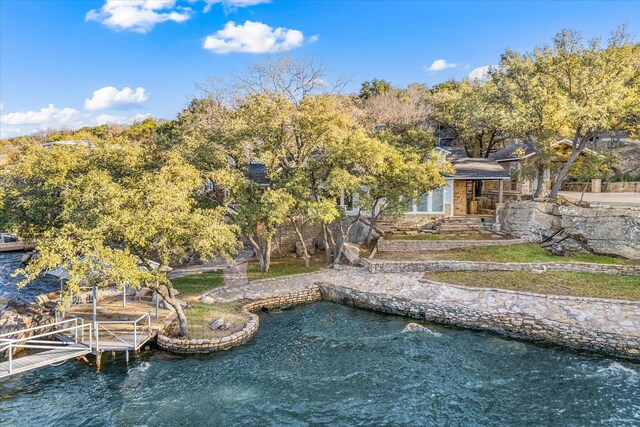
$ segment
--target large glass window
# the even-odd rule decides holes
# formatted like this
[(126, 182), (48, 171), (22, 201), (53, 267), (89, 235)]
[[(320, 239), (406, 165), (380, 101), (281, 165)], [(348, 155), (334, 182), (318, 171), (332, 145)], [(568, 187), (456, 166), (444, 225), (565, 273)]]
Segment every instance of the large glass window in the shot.
[(422, 194), (418, 201), (417, 206), (417, 212), (428, 212), (430, 211), (429, 206), (429, 193), (425, 193), (423, 194)]
[(441, 187), (432, 191), (432, 212), (442, 212), (444, 209), (444, 188)]

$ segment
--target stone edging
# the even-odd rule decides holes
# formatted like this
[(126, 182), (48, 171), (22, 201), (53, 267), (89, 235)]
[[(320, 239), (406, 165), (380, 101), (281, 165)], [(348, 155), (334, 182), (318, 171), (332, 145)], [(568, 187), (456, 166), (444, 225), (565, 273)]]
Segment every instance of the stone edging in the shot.
[(456, 271), (530, 271), (534, 270), (563, 271), (568, 271), (617, 275), (640, 276), (640, 265), (601, 264), (593, 263), (571, 262), (529, 263), (506, 263), (471, 261), (442, 260), (426, 261), (403, 261), (369, 260), (362, 259), (360, 264), (371, 273), (394, 273)]
[(265, 298), (247, 303), (241, 308), (252, 317), (243, 330), (228, 337), (212, 340), (181, 340), (158, 334), (158, 344), (164, 349), (179, 353), (203, 353), (231, 348), (242, 344), (249, 340), (259, 327), (259, 318), (255, 313), (264, 309), (285, 308), (301, 304), (324, 300), (382, 312), (474, 329), (487, 330), (511, 337), (537, 341), (544, 341), (566, 346), (633, 358), (640, 359), (640, 321), (634, 314), (640, 310), (640, 303), (633, 301), (541, 294), (490, 288), (474, 288), (432, 281), (420, 281), (425, 284), (425, 294), (417, 299), (326, 283), (319, 283), (302, 291), (285, 295)]
[[(426, 299), (416, 300), (340, 286), (320, 284), (323, 299), (352, 306), (466, 328), (492, 331), (506, 336), (533, 341), (549, 342), (569, 347), (640, 359), (640, 324), (627, 314), (640, 309), (638, 302), (592, 299), (585, 301), (575, 297), (551, 296), (481, 288), (465, 288), (434, 282)], [(627, 317), (614, 317), (624, 309)], [(581, 307), (580, 303), (589, 304), (591, 307)]]
[(177, 353), (191, 354), (196, 353), (207, 353), (215, 351), (226, 350), (245, 343), (256, 333), (259, 327), (259, 316), (254, 313), (264, 309), (285, 308), (305, 303), (321, 300), (322, 296), (318, 287), (314, 287), (303, 291), (282, 296), (267, 298), (250, 302), (246, 304), (242, 307), (242, 311), (250, 317), (243, 329), (228, 336), (220, 338), (208, 339), (191, 339), (189, 340), (170, 337), (162, 332), (158, 333), (157, 342), (162, 349)]
[(380, 237), (376, 245), (377, 250), (381, 252), (405, 252), (424, 251), (445, 250), (474, 247), (507, 246), (518, 244), (528, 243), (528, 240), (523, 238), (513, 239), (477, 240), (412, 240), (408, 239), (396, 240), (389, 240)]

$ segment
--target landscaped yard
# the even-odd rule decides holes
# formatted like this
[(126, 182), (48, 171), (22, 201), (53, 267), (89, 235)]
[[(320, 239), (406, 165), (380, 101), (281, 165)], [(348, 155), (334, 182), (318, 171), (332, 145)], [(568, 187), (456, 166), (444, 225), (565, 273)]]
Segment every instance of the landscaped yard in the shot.
[(302, 260), (298, 258), (291, 258), (287, 257), (274, 259), (271, 260), (270, 269), (267, 273), (263, 273), (259, 271), (259, 264), (257, 260), (253, 260), (249, 262), (247, 271), (249, 280), (257, 280), (261, 279), (285, 276), (296, 274), (307, 273), (318, 271), (326, 266), (326, 259), (324, 253), (320, 252), (311, 257), (309, 268), (305, 268)]
[(514, 271), (481, 272), (473, 271), (461, 271), (457, 272), (447, 272), (425, 273), (424, 279), (473, 287), (496, 288), (544, 294), (635, 300), (640, 300), (640, 278), (632, 276), (621, 276), (576, 272), (551, 272), (539, 273)]
[[(247, 322), (248, 316), (244, 313), (240, 311), (240, 305), (236, 302), (208, 304), (193, 300), (185, 310), (185, 314), (188, 320), (187, 327), (187, 334), (183, 339), (202, 339), (219, 338), (227, 336), (241, 330)], [(209, 325), (212, 321), (221, 317), (232, 326), (227, 331), (217, 330), (210, 330)], [(169, 334), (176, 336), (177, 330), (177, 322), (173, 322), (167, 330)]]
[(392, 260), (452, 260), (498, 262), (580, 262), (634, 265), (640, 264), (640, 261), (581, 252), (570, 253), (565, 256), (555, 256), (546, 250), (533, 243), (526, 243), (507, 246), (479, 246), (470, 248), (454, 249), (441, 251), (403, 252), (380, 252), (376, 258)]
[(209, 290), (223, 285), (223, 277), (222, 272), (215, 271), (213, 272), (209, 272), (176, 278), (172, 279), (171, 281), (175, 289), (179, 291), (179, 297), (183, 298), (188, 297), (196, 297)]

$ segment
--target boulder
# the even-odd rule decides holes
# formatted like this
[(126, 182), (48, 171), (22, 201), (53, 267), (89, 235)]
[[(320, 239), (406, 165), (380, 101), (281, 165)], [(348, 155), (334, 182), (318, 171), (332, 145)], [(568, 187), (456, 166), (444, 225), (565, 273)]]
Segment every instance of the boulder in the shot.
[(499, 210), (498, 219), (502, 231), (527, 239), (533, 242), (540, 241), (540, 230), (548, 234), (563, 228), (566, 235), (570, 237), (562, 242), (566, 250), (588, 250), (595, 253), (619, 256), (632, 259), (640, 259), (640, 209), (633, 207), (614, 206), (608, 207), (585, 207), (561, 205), (545, 202), (523, 201), (521, 202), (508, 202)]
[(223, 328), (226, 324), (225, 319), (223, 318), (220, 318), (216, 319), (209, 324), (209, 328), (212, 330), (218, 330)]
[(413, 323), (408, 323), (403, 330), (403, 332), (419, 332), (423, 331), (428, 328), (424, 326), (416, 323), (411, 322)]
[(40, 295), (36, 296), (35, 301), (38, 305), (43, 305), (50, 300), (49, 299), (47, 296), (48, 295), (42, 294), (44, 295)]
[(360, 251), (359, 246), (352, 243), (344, 243), (342, 250), (343, 254), (351, 264), (356, 265), (360, 265)]
[[(303, 247), (301, 243), (296, 241), (295, 246), (295, 250), (297, 257), (302, 257), (303, 255)], [(314, 245), (307, 245), (307, 251), (309, 255), (314, 255), (316, 251)]]
[(417, 323), (412, 322), (407, 324), (403, 330), (403, 333), (414, 332), (425, 332), (435, 336), (441, 336), (441, 334), (433, 331), (427, 327), (424, 326)]
[(550, 247), (550, 251), (552, 255), (557, 256), (565, 256), (566, 252), (566, 247), (561, 243), (555, 243)]
[(201, 297), (200, 301), (205, 304), (212, 304), (216, 301), (213, 298), (207, 295), (205, 295)]
[(135, 299), (139, 301), (147, 300), (152, 300), (154, 291), (150, 288), (148, 287), (142, 287), (135, 295)]
[[(369, 233), (370, 227), (361, 221), (354, 223), (349, 232), (346, 241), (351, 243), (355, 243), (357, 244), (365, 242)], [(374, 229), (371, 233), (371, 237), (374, 241), (379, 238), (380, 234)], [(346, 220), (346, 223), (350, 222), (352, 220)]]

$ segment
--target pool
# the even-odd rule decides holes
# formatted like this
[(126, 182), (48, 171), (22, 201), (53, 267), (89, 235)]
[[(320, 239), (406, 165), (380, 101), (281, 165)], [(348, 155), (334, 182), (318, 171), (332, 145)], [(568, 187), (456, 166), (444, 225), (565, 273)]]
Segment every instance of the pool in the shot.
[(262, 316), (260, 330), (249, 343), (232, 351), (200, 356), (180, 356), (160, 351), (145, 351), (135, 356), (127, 368), (123, 358), (108, 359), (98, 374), (93, 367), (73, 362), (20, 375), (0, 384), (0, 425), (102, 426), (107, 425), (193, 426), (208, 425), (358, 425), (571, 426), (594, 425), (629, 426), (640, 424), (640, 364), (587, 353), (505, 339), (494, 334), (430, 325), (428, 331), (402, 333), (408, 319), (322, 302)]

